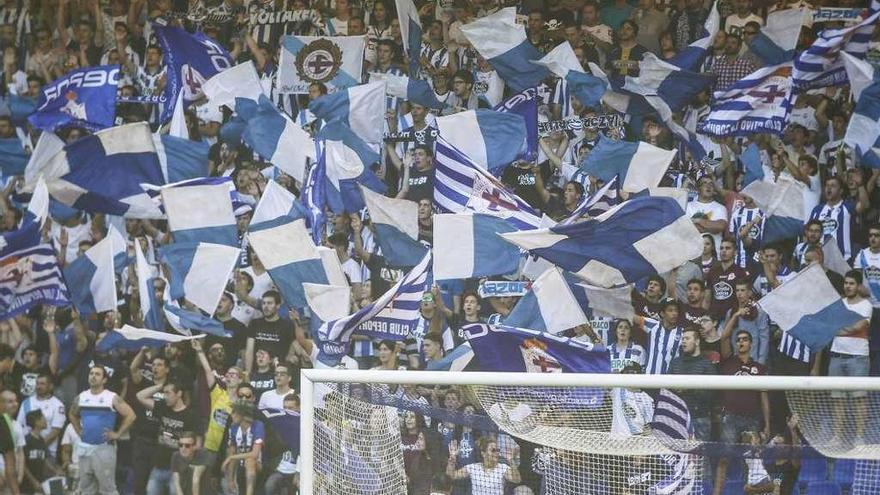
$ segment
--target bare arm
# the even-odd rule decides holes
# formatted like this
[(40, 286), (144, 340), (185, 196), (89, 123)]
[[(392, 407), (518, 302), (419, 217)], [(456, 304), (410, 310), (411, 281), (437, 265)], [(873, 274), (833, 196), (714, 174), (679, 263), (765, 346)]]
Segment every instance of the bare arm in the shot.
[(216, 383), (216, 378), (202, 347), (201, 341), (195, 338), (192, 342), (192, 346), (196, 351), (198, 359), (204, 373), (208, 390), (212, 390)]
[(131, 428), (136, 418), (134, 410), (118, 395), (114, 397), (113, 405), (116, 410), (122, 417), (122, 421), (118, 430), (105, 432), (105, 437), (109, 440), (116, 440)]
[(153, 410), (155, 406), (155, 402), (152, 396), (157, 392), (161, 391), (163, 384), (156, 384), (149, 387), (147, 387), (136, 393), (136, 397), (143, 407), (149, 410)]
[(253, 367), (254, 356), (255, 346), (255, 341), (253, 337), (248, 337), (246, 341), (245, 360), (245, 364), (246, 372), (249, 376), (251, 374)]

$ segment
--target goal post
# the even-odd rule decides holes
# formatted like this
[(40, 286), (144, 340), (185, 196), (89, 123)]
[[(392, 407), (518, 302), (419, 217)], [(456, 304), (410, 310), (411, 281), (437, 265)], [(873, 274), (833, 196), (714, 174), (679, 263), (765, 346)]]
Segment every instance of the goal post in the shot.
[[(503, 394), (496, 391), (540, 389), (583, 390), (709, 390), (744, 390), (785, 392), (793, 411), (800, 415), (804, 438), (826, 457), (848, 457), (862, 459), (880, 459), (880, 432), (874, 432), (877, 423), (869, 424), (875, 438), (856, 450), (849, 448), (838, 452), (828, 439), (827, 420), (831, 413), (828, 397), (834, 397), (833, 393), (856, 393), (868, 391), (870, 395), (866, 400), (870, 415), (880, 417), (880, 378), (858, 377), (677, 375), (530, 373), (302, 369), (301, 374), (300, 493), (304, 495), (320, 494), (316, 489), (316, 449), (322, 449), (315, 434), (320, 422), (327, 423), (336, 400), (326, 388), (348, 385), (380, 387), (399, 386), (466, 386), (475, 390), (486, 412), (501, 404), (527, 403), (533, 412), (541, 411), (540, 428), (531, 423), (529, 430), (520, 432), (491, 412), (489, 416), (497, 423), (500, 430), (535, 443), (534, 436), (557, 430), (563, 433), (563, 438), (588, 438), (569, 434), (573, 432), (607, 436), (607, 432), (599, 431), (589, 419), (572, 419), (570, 411), (565, 413), (565, 421), (545, 421), (558, 406), (550, 404), (541, 409), (526, 395)], [(364, 444), (359, 448), (348, 448), (337, 455), (350, 463), (352, 457), (380, 456), (373, 467), (382, 465), (384, 479), (396, 478), (391, 484), (399, 484), (402, 470), (402, 454), (394, 458), (395, 449), (399, 450), (400, 437), (395, 415), (385, 415), (379, 408), (368, 412), (346, 405), (344, 418), (328, 426), (322, 423), (320, 436)], [(367, 434), (372, 427), (384, 428), (388, 431), (398, 430), (397, 435), (371, 438)], [(566, 444), (561, 448), (591, 456), (597, 451)], [(642, 455), (635, 445), (632, 450), (609, 451), (608, 455)], [(549, 447), (560, 447), (546, 441)], [(359, 458), (360, 463), (370, 462)], [(357, 413), (362, 416), (352, 420)]]

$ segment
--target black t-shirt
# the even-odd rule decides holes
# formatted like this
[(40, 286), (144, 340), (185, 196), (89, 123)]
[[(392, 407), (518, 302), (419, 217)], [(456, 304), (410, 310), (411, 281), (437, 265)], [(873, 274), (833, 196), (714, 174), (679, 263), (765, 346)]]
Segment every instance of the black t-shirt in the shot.
[[(512, 189), (514, 193), (535, 209), (541, 209), (543, 205), (543, 201), (537, 191), (535, 175), (531, 168), (522, 168), (511, 165), (506, 167), (502, 175), (502, 182)], [(549, 165), (543, 162), (540, 166), (540, 171), (546, 187), (549, 176)]]
[(260, 396), (267, 390), (271, 390), (275, 388), (274, 370), (271, 369), (265, 372), (260, 372), (256, 370), (251, 374), (250, 382), (255, 394), (255, 401), (259, 401)]
[(40, 373), (49, 373), (49, 368), (45, 366), (32, 370), (17, 362), (15, 362), (12, 373), (15, 390), (19, 395), (20, 401), (35, 394), (36, 381)]
[(197, 495), (205, 495), (207, 492), (207, 484), (205, 478), (206, 469), (202, 471), (202, 474), (199, 494), (193, 494), (192, 490), (193, 466), (209, 466), (209, 460), (207, 452), (201, 449), (194, 453), (192, 459), (186, 459), (181, 455), (179, 451), (174, 453), (171, 460), (171, 471), (179, 474), (180, 482), (183, 493)]
[[(134, 436), (140, 440), (145, 440), (151, 442), (155, 442), (158, 435), (158, 428), (159, 422), (154, 410), (150, 410), (142, 406), (139, 400), (135, 398), (128, 401), (132, 406), (136, 414), (136, 419), (133, 428)], [(152, 381), (146, 379), (142, 379), (137, 390), (139, 391), (154, 385)], [(154, 393), (151, 397), (156, 404), (163, 401), (164, 395), (161, 390)]]
[(405, 199), (412, 201), (417, 202), (423, 199), (427, 199), (432, 200), (433, 196), (433, 178), (434, 172), (433, 168), (426, 171), (419, 171), (413, 166), (410, 171), (409, 184), (409, 188)]
[[(23, 452), (27, 469), (37, 480), (41, 482), (45, 480), (45, 464), (48, 453), (45, 441), (42, 437), (29, 434), (26, 435), (25, 444)], [(25, 477), (22, 489), (27, 493), (35, 492), (37, 487), (32, 486), (28, 478)]]
[(247, 330), (247, 337), (255, 340), (254, 352), (263, 349), (269, 350), (273, 356), (286, 357), (293, 337), (293, 328), (290, 321), (279, 318), (274, 321), (268, 321), (264, 318), (256, 318), (251, 321)]
[(192, 408), (188, 407), (180, 411), (175, 411), (168, 407), (163, 400), (155, 402), (153, 412), (158, 421), (158, 433), (157, 438), (158, 446), (153, 457), (153, 467), (163, 469), (170, 469), (171, 463), (171, 457), (179, 448), (178, 441), (182, 433), (186, 431), (198, 431), (199, 422), (196, 413)]
[(234, 318), (222, 322), (225, 329), (232, 333), (232, 338), (227, 338), (210, 335), (206, 335), (204, 349), (208, 350), (217, 342), (225, 347), (226, 362), (224, 363), (227, 367), (235, 365), (240, 351), (245, 347), (248, 334), (248, 328), (241, 322)]

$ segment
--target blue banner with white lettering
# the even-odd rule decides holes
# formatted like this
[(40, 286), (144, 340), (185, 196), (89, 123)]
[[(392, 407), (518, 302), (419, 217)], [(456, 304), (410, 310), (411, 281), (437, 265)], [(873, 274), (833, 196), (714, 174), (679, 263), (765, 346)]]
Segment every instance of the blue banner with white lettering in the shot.
[(34, 127), (47, 131), (55, 131), (61, 128), (73, 126), (82, 127), (92, 132), (111, 127), (115, 124), (115, 110), (119, 71), (119, 65), (104, 65), (75, 70), (45, 86), (41, 90), (35, 112), (27, 118)]
[(162, 50), (167, 72), (167, 81), (165, 89), (165, 103), (160, 119), (163, 123), (170, 119), (179, 94), (183, 92), (184, 104), (187, 105), (202, 96), (202, 86), (209, 78), (233, 65), (231, 56), (221, 45), (201, 32), (192, 34), (179, 27), (162, 26), (154, 23), (153, 28)]
[(537, 156), (538, 146), (538, 122), (537, 111), (538, 107), (537, 96), (537, 90), (534, 88), (528, 88), (510, 97), (496, 106), (493, 110), (503, 113), (514, 113), (522, 116), (525, 122), (527, 135), (526, 144), (526, 148), (521, 153), (519, 158), (523, 160), (530, 161), (534, 160)]

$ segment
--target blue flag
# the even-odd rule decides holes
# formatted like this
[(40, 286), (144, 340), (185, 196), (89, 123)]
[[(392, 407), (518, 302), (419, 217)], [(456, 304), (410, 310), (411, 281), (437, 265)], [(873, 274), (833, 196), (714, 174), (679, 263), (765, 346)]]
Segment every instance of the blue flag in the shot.
[(0, 139), (0, 170), (4, 178), (23, 174), (28, 161), (28, 155), (26, 154), (21, 141), (16, 137), (10, 138)]
[(232, 58), (222, 46), (201, 32), (192, 34), (179, 27), (162, 26), (154, 23), (152, 26), (163, 53), (163, 59), (167, 69), (167, 81), (164, 94), (165, 103), (160, 121), (165, 122), (170, 119), (179, 93), (183, 90), (185, 106), (199, 98), (202, 84), (216, 74), (232, 66)]
[(4, 247), (0, 251), (0, 318), (7, 319), (24, 312), (37, 304), (62, 305), (69, 304), (67, 290), (62, 278), (62, 273), (57, 261), (54, 250), (49, 244), (40, 244), (40, 222), (36, 221), (30, 214), (26, 214), (22, 227), (16, 230), (3, 234), (1, 239)]
[(74, 70), (42, 88), (38, 99), (36, 112), (29, 116), (30, 123), (35, 127), (47, 131), (51, 131), (70, 126), (82, 127), (90, 131), (95, 131), (113, 126), (115, 122), (116, 95), (119, 77), (119, 67), (115, 65), (107, 65)]
[(264, 423), (273, 432), (279, 437), (285, 447), (291, 454), (291, 459), (295, 461), (299, 455), (300, 449), (300, 414), (296, 412), (292, 411), (272, 409), (261, 409), (260, 411), (263, 417)]
[[(525, 149), (521, 151), (519, 158), (523, 160), (530, 161), (534, 160), (537, 156), (538, 150), (537, 109), (538, 105), (537, 100), (537, 90), (534, 88), (529, 88), (519, 93), (513, 95), (495, 107), (494, 110), (503, 113), (513, 113), (522, 116), (525, 122), (526, 132), (526, 144)], [(499, 169), (497, 168), (491, 171), (497, 175)], [(499, 170), (503, 171), (503, 167)]]

